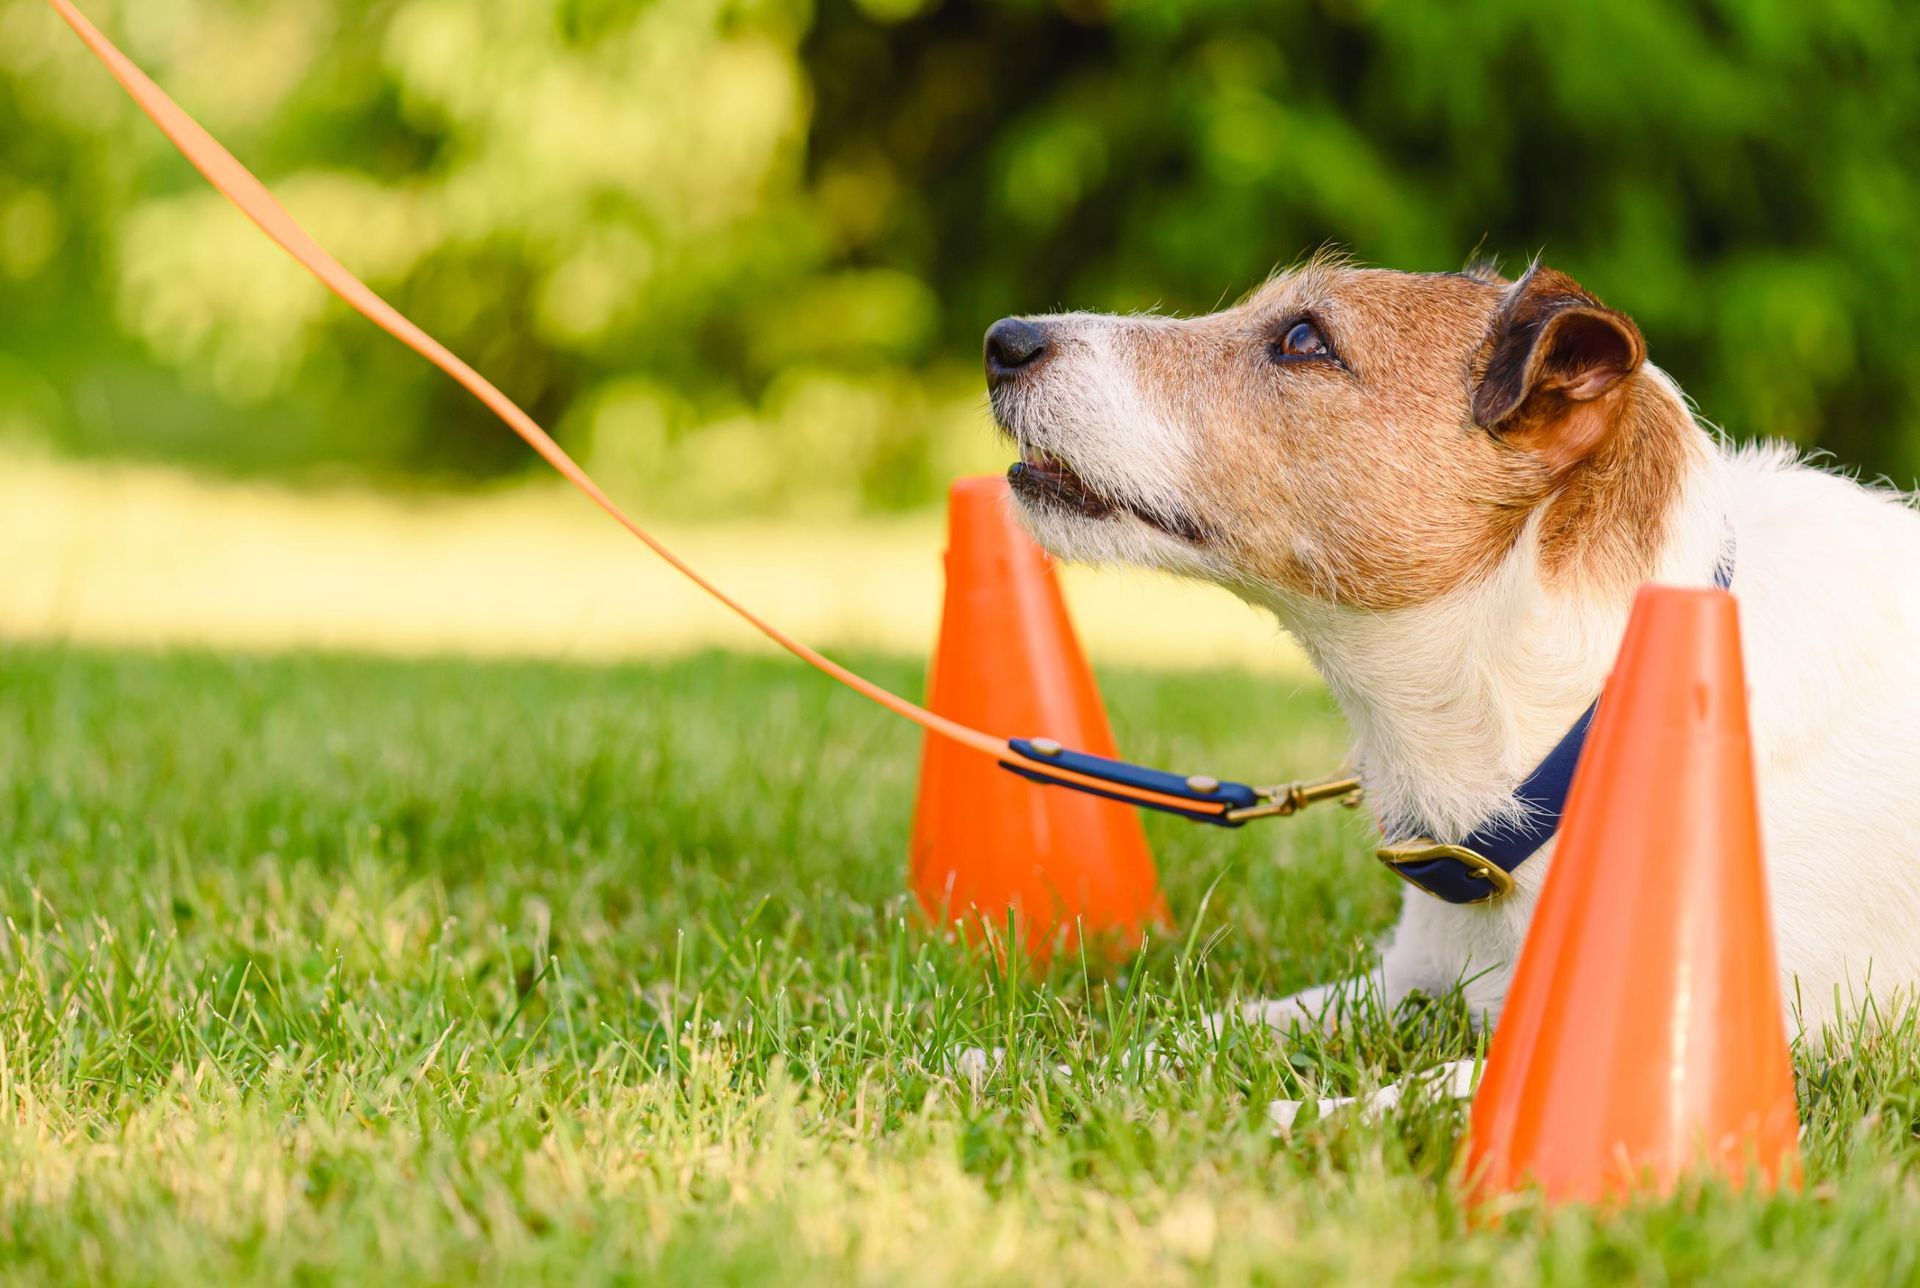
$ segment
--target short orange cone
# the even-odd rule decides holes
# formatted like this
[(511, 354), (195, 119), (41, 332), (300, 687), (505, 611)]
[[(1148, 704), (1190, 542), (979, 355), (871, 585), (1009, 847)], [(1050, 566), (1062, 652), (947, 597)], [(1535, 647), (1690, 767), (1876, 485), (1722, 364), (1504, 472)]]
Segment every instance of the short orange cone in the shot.
[[(968, 924), (986, 921), (993, 935), (1004, 935), (1011, 912), (1023, 950), (1039, 960), (1083, 935), (1109, 934), (1133, 944), (1147, 925), (1165, 920), (1165, 908), (1141, 821), (1130, 806), (1022, 779), (978, 752), (931, 735), (924, 742), (911, 852), (913, 890), (928, 914)], [(1092, 675), (1080, 650), (1047, 556), (1018, 526), (1003, 477), (960, 478), (951, 488), (944, 614), (930, 677), (928, 706), (937, 713), (1007, 736), (1053, 738), (1071, 749), (1114, 758), (1118, 752)]]
[(1792, 1185), (1798, 1178), (1796, 1106), (1766, 894), (1736, 603), (1724, 591), (1642, 588), (1570, 793), (1558, 848), (1495, 1035), (1472, 1113), (1465, 1168), (1475, 1201), (1534, 1185), (1550, 1200), (1591, 1201), (1670, 1191), (1684, 1171)]

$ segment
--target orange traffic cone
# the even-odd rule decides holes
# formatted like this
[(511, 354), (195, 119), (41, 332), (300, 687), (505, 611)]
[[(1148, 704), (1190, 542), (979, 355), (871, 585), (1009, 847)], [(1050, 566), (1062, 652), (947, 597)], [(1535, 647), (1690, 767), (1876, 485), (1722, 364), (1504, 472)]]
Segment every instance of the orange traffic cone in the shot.
[(1796, 1106), (1766, 894), (1736, 603), (1725, 591), (1642, 588), (1570, 794), (1556, 855), (1519, 962), (1472, 1112), (1465, 1167), (1475, 1201), (1529, 1185), (1555, 1200), (1596, 1200), (1670, 1190), (1682, 1172), (1697, 1167), (1736, 1181), (1795, 1184), (1798, 1177)]
[[(1087, 934), (1109, 931), (1134, 944), (1145, 925), (1165, 919), (1165, 909), (1141, 821), (1127, 805), (1027, 781), (973, 750), (929, 734), (924, 743), (911, 851), (913, 889), (929, 915), (967, 923), (983, 919), (993, 935), (1005, 932), (1011, 912), (1025, 953), (1039, 959)], [(930, 677), (928, 706), (937, 713), (1012, 737), (1046, 736), (1076, 750), (1110, 758), (1118, 755), (1094, 680), (1081, 652), (1047, 557), (1016, 524), (1005, 479), (987, 476), (960, 479), (951, 487), (945, 607)]]

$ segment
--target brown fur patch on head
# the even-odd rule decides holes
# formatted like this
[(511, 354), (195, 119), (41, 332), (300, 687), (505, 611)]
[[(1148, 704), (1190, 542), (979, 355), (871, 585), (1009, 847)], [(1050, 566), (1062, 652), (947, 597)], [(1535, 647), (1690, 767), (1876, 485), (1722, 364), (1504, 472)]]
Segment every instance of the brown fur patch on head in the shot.
[[(1646, 368), (1638, 329), (1562, 274), (1538, 267), (1516, 284), (1483, 272), (1414, 274), (1356, 268), (1335, 257), (1318, 256), (1277, 276), (1232, 309), (1196, 319), (1064, 317), (1054, 320), (1066, 370), (1076, 361), (1088, 372), (1113, 369), (1151, 415), (1152, 433), (1093, 434), (1092, 452), (1155, 453), (1152, 467), (1174, 474), (1180, 507), (1205, 534), (1208, 574), (1245, 588), (1376, 610), (1425, 603), (1491, 571), (1539, 514), (1547, 574), (1639, 578), (1646, 574), (1681, 476), (1693, 425), (1674, 391)], [(1288, 354), (1282, 339), (1303, 321), (1312, 324), (1328, 351)], [(1148, 446), (1172, 436), (1185, 445), (1176, 458)], [(1066, 455), (1087, 467), (1089, 448), (1077, 438)], [(1047, 426), (1028, 427), (1044, 447)]]

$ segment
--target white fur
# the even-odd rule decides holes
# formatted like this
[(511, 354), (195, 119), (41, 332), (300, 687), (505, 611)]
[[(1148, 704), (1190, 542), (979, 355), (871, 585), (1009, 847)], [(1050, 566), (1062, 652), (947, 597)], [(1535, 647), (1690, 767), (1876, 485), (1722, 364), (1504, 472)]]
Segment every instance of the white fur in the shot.
[[(1663, 562), (1663, 581), (1697, 585), (1726, 524), (1732, 531), (1771, 901), (1788, 1023), (1814, 1035), (1873, 996), (1884, 1002), (1910, 995), (1920, 979), (1920, 591), (1920, 518), (1903, 499), (1806, 466), (1780, 447), (1730, 453), (1703, 439)], [(1542, 594), (1525, 544), (1490, 582), (1430, 607), (1371, 617), (1279, 611), (1296, 622), (1346, 709), (1383, 818), (1422, 812), (1450, 830), (1469, 823), (1538, 760), (1599, 686), (1623, 630), (1622, 610)], [(1471, 1008), (1495, 1019), (1553, 854), (1551, 844), (1519, 868), (1515, 894), (1492, 905), (1456, 907), (1409, 888), (1372, 985), (1390, 1005), (1414, 990), (1441, 991), (1461, 982)], [(1246, 1019), (1280, 1028), (1332, 1021), (1347, 985), (1338, 983), (1242, 1009)], [(1269, 1112), (1283, 1131), (1301, 1105), (1276, 1101)], [(1424, 627), (1464, 647), (1420, 649)]]
[[(1884, 1002), (1920, 983), (1920, 517), (1904, 499), (1807, 466), (1780, 447), (1732, 452), (1700, 430), (1669, 525), (1655, 580), (1706, 586), (1729, 534), (1733, 539), (1774, 921), (1790, 1019), (1814, 1030), (1874, 995)], [(1596, 696), (1618, 649), (1629, 605), (1622, 597), (1547, 586), (1540, 576), (1536, 536), (1530, 530), (1492, 574), (1431, 604), (1377, 613), (1237, 586), (1272, 611), (1306, 648), (1347, 715), (1373, 809), (1392, 834), (1429, 829), (1458, 834), (1511, 807), (1511, 792)], [(1057, 450), (1099, 488), (1178, 503), (1175, 465), (1189, 445), (1142, 401), (1114, 356), (1084, 330), (1074, 333), (1089, 361), (1058, 363), (1011, 421), (1023, 439)], [(1416, 990), (1443, 991), (1463, 982), (1470, 1007), (1495, 1018), (1552, 857), (1551, 844), (1518, 869), (1514, 894), (1490, 905), (1455, 906), (1408, 887), (1400, 921), (1383, 948), (1376, 984), (1388, 1005)], [(1129, 518), (1090, 521), (1059, 515), (1030, 520), (1040, 538), (1070, 557), (1145, 563), (1218, 578), (1202, 553)], [(1324, 988), (1246, 1011), (1275, 1025), (1322, 1018), (1338, 991)]]
[[(1869, 979), (1882, 999), (1920, 980), (1920, 669), (1913, 665), (1920, 632), (1920, 517), (1897, 498), (1806, 467), (1779, 449), (1729, 453), (1702, 436), (1656, 579), (1673, 584), (1708, 584), (1721, 542), (1731, 528), (1773, 910), (1788, 1007), (1811, 1029), (1860, 1003)], [(1276, 609), (1307, 645), (1349, 717), (1377, 814), (1396, 830), (1414, 818), (1461, 832), (1491, 813), (1596, 695), (1619, 645), (1627, 605), (1550, 592), (1540, 585), (1531, 541), (1518, 546), (1493, 578), (1435, 604), (1388, 615)], [(1408, 888), (1400, 922), (1383, 951), (1379, 982), (1389, 1004), (1414, 989), (1443, 990), (1463, 980), (1471, 1007), (1496, 1017), (1552, 856), (1551, 844), (1517, 870), (1515, 894), (1490, 905), (1458, 907)]]

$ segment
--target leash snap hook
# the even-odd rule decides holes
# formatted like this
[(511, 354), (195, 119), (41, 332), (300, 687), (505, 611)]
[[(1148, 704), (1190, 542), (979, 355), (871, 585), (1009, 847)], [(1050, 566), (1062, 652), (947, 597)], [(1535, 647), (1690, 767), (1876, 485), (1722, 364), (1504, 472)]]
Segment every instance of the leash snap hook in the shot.
[(1336, 801), (1346, 808), (1357, 808), (1363, 795), (1361, 780), (1355, 775), (1342, 775), (1319, 780), (1301, 781), (1254, 789), (1261, 803), (1229, 811), (1227, 818), (1236, 823), (1267, 817), (1289, 817), (1310, 806), (1327, 801)]

